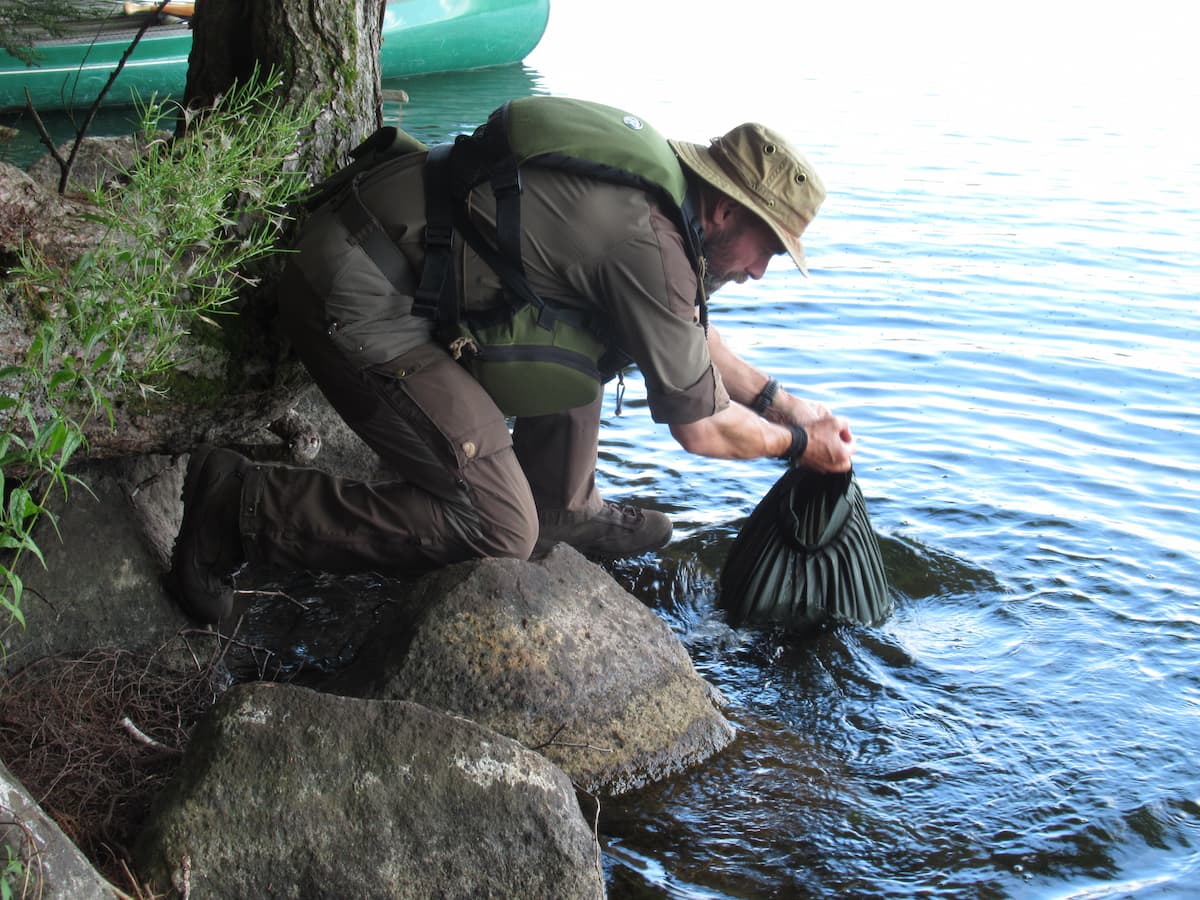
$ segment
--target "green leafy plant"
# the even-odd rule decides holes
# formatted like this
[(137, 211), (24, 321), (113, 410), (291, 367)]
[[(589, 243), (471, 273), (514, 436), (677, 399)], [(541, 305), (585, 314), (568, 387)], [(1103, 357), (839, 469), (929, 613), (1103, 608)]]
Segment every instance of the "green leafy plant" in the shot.
[[(45, 562), (33, 535), (38, 521), (55, 522), (46, 505), (53, 491), (77, 486), (66, 466), (85, 444), (86, 428), (100, 417), (112, 428), (114, 401), (131, 397), (149, 398), (168, 389), (168, 375), (182, 362), (180, 341), (201, 323), (209, 325), (253, 281), (246, 273), (258, 262), (276, 251), (289, 203), (306, 185), (296, 161), (298, 136), (307, 132), (316, 116), (312, 109), (296, 109), (279, 100), (280, 77), (255, 75), (246, 85), (235, 88), (190, 122), (185, 138), (155, 139), (119, 186), (98, 187), (89, 198), (92, 219), (103, 228), (103, 238), (71, 266), (56, 265), (32, 247), (23, 248), (7, 282), (8, 295), (40, 322), (21, 365), (0, 369), (0, 584), (0, 613), (21, 624), (22, 581), (16, 567), (26, 554)], [(144, 133), (152, 136), (168, 113), (167, 105), (151, 101), (140, 113)]]
[(5, 842), (0, 848), (0, 900), (13, 900), (26, 897), (30, 886), (30, 872), (19, 850)]

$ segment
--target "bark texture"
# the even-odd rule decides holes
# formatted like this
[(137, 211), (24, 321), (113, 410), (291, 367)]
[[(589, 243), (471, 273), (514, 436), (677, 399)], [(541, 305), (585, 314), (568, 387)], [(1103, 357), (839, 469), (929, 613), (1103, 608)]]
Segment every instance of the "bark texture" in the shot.
[(382, 124), (379, 58), (385, 0), (282, 0), (266, 3), (255, 0), (209, 0), (197, 5), (185, 100), (188, 107), (205, 107), (234, 83), (251, 77), (256, 65), (263, 73), (273, 69), (284, 75), (285, 99), (291, 102), (315, 101), (321, 111), (311, 135), (306, 135), (307, 153), (303, 154), (313, 180), (319, 180), (339, 165), (343, 154)]
[[(297, 164), (315, 183), (348, 161), (348, 151), (382, 123), (379, 56), (384, 0), (207, 0), (197, 5), (185, 103), (190, 112), (181, 127), (232, 86), (272, 70), (282, 74), (281, 103), (315, 102), (319, 113), (311, 130), (297, 136)], [(174, 373), (166, 396), (114, 398), (113, 422), (98, 418), (86, 427), (88, 443), (80, 456), (96, 458), (152, 453), (183, 453), (203, 440), (231, 445), (273, 441), (267, 426), (284, 416), (309, 383), (276, 329), (274, 284), (279, 266), (277, 260), (246, 273), (248, 288), (215, 328), (199, 323), (182, 340), (177, 357), (186, 362)], [(16, 262), (19, 245), (33, 246), (65, 268), (103, 238), (89, 221), (86, 203), (55, 196), (53, 189), (8, 166), (0, 166), (0, 273)], [(21, 365), (36, 329), (38, 311), (58, 306), (53, 297), (34, 305), (0, 286), (0, 366)], [(97, 177), (102, 179), (105, 158), (97, 158)]]

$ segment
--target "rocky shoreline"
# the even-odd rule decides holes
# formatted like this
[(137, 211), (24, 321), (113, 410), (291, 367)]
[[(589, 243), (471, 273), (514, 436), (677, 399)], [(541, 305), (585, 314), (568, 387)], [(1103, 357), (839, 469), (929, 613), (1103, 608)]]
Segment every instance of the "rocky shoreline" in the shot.
[[(685, 650), (663, 621), (600, 568), (563, 544), (538, 561), (486, 560), (455, 565), (409, 582), (395, 582), (368, 617), (325, 609), (325, 634), (349, 648), (336, 665), (287, 683), (253, 671), (254, 653), (287, 653), (294, 608), (285, 598), (248, 594), (257, 623), (253, 649), (233, 645), (227, 627), (206, 634), (187, 621), (158, 585), (182, 511), (178, 498), (186, 459), (157, 456), (87, 462), (77, 474), (84, 482), (57, 511), (59, 533), (39, 535), (47, 566), (25, 565), (27, 629), (4, 632), (5, 672), (15, 672), (36, 659), (104, 647), (160, 656), (162, 664), (187, 669), (203, 658), (220, 660), (216, 701), (194, 728), (171, 781), (160, 791), (133, 847), (135, 883), (184, 897), (364, 897), (491, 896), (599, 897), (605, 892), (595, 820), (597, 802), (674, 774), (722, 749), (734, 737), (718, 694), (696, 673)], [(44, 896), (109, 897), (122, 895), (96, 872), (7, 771), (0, 770), (0, 801), (16, 821), (0, 839), (14, 846), (13, 828), (34, 836)], [(308, 396), (299, 414), (326, 439), (316, 464), (353, 477), (379, 477), (378, 461), (324, 408), (319, 396)]]

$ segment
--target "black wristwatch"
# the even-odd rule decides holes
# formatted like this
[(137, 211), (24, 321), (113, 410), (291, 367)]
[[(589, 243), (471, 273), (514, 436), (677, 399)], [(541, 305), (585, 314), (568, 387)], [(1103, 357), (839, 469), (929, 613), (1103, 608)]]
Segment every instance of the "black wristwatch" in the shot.
[(769, 378), (765, 385), (749, 406), (756, 414), (761, 415), (772, 405), (777, 394), (781, 387), (780, 382), (773, 378)]

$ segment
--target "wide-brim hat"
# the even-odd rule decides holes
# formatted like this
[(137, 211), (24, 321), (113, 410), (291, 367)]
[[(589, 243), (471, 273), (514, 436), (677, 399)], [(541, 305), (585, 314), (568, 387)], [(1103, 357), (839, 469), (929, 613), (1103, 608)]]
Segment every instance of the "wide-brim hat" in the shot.
[(757, 505), (731, 545), (721, 572), (719, 600), (734, 625), (775, 626), (791, 632), (806, 632), (825, 625), (844, 623), (878, 624), (892, 611), (893, 603), (877, 539), (870, 522), (865, 502), (853, 472), (826, 474), (791, 466)]
[(807, 265), (801, 239), (802, 233), (815, 216), (826, 195), (825, 187), (810, 163), (779, 134), (758, 123), (745, 123), (712, 140), (708, 146), (676, 140), (669, 141), (679, 159), (704, 180), (749, 209), (769, 226), (800, 270), (807, 275)]

